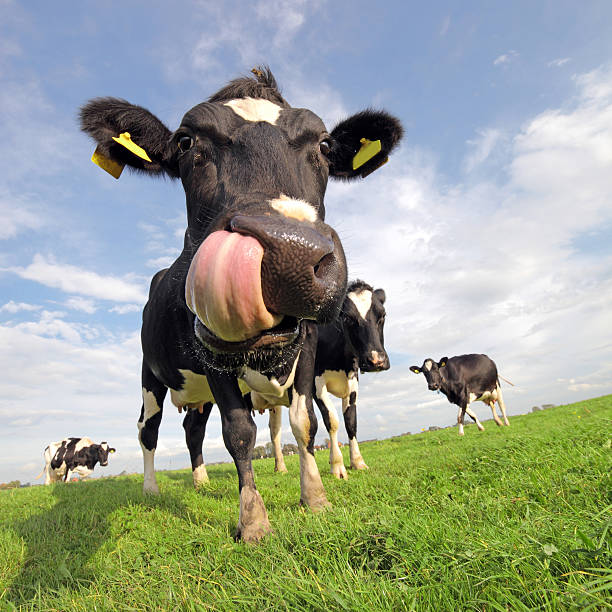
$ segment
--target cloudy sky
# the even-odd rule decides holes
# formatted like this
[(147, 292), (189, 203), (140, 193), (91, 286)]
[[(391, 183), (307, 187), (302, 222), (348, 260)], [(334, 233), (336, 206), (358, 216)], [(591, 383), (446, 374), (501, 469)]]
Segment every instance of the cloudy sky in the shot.
[[(79, 132), (76, 119), (79, 106), (91, 97), (113, 95), (147, 107), (174, 130), (185, 111), (258, 63), (270, 64), (287, 99), (295, 106), (312, 108), (331, 128), (338, 119), (369, 106), (386, 108), (404, 121), (405, 140), (391, 162), (359, 184), (330, 183), (326, 200), (329, 223), (338, 229), (347, 253), (351, 278), (361, 278), (387, 291), (386, 344), (393, 362), (390, 372), (363, 376), (358, 407), (360, 440), (453, 423), (457, 411), (407, 368), (424, 360), (473, 352), (488, 353), (515, 387), (504, 386), (510, 416), (544, 403), (567, 403), (612, 392), (612, 4), (606, 1), (491, 2), (385, 3), (284, 0), (154, 3), (138, 2), (22, 3), (0, 0), (0, 333), (0, 480), (31, 481), (42, 467), (42, 451), (48, 443), (71, 435), (107, 440), (119, 450), (104, 473), (142, 470), (135, 426), (141, 405), (139, 323), (150, 276), (178, 255), (185, 226), (184, 196), (180, 184), (125, 173), (117, 182), (90, 162), (93, 144)], [(168, 404), (158, 447), (159, 468), (188, 466), (180, 416)], [(229, 458), (222, 444), (219, 416), (212, 413), (204, 454), (210, 462)], [(257, 417), (259, 444), (268, 440), (267, 417)], [(491, 415), (482, 403), (474, 407), (482, 419)], [(291, 441), (287, 415), (283, 439)], [(321, 422), (318, 439), (327, 436)]]

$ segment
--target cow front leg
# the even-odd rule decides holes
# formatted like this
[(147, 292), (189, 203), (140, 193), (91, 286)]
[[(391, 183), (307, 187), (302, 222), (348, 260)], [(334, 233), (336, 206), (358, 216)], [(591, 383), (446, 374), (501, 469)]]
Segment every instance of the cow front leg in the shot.
[(476, 414), (468, 407), (467, 407), (465, 411), (475, 423), (480, 431), (484, 431), (484, 428), (482, 424), (478, 419)]
[(269, 411), (269, 426), (271, 441), (273, 445), (275, 462), (275, 472), (287, 473), (288, 471), (284, 459), (282, 450), (281, 437), (282, 413), (282, 406), (270, 406)]
[(183, 427), (185, 431), (185, 437), (190, 456), (192, 468), (193, 483), (196, 488), (209, 482), (208, 476), (203, 458), (202, 448), (207, 424), (213, 404), (209, 402), (202, 405), (202, 412), (198, 409), (188, 409), (183, 420)]
[(458, 431), (458, 435), (464, 436), (464, 419), (465, 411), (467, 410), (467, 406), (463, 407), (459, 407), (458, 415), (457, 417)]
[(361, 454), (356, 437), (357, 427), (356, 404), (357, 391), (352, 391), (349, 396), (342, 399), (342, 403), (345, 426), (349, 440), (350, 463), (351, 469), (362, 470), (368, 468)]
[(348, 475), (343, 461), (343, 457), (339, 447), (338, 438), (339, 421), (336, 409), (333, 405), (330, 396), (324, 384), (322, 387), (316, 389), (314, 398), (323, 418), (324, 423), (330, 437), (330, 452), (329, 461), (331, 474), (340, 479), (347, 479)]
[(143, 453), (144, 475), (143, 490), (145, 494), (159, 494), (159, 489), (156, 480), (154, 466), (154, 457), (157, 444), (159, 427), (161, 422), (164, 399), (168, 389), (156, 379), (148, 367), (143, 362), (142, 375), (142, 389), (143, 403), (139, 420), (137, 424), (139, 442)]
[(289, 414), (292, 431), (298, 444), (300, 463), (300, 482), (301, 490), (300, 503), (309, 506), (314, 512), (329, 506), (319, 471), (314, 456), (314, 441), (318, 425), (312, 405), (312, 396), (315, 356), (318, 337), (318, 330), (316, 324), (310, 321), (305, 321), (301, 324), (306, 326), (306, 338), (299, 357), (295, 375), (294, 384), (291, 390)]
[(264, 503), (255, 485), (252, 463), (252, 453), (255, 443), (257, 429), (249, 407), (245, 401), (239, 388), (236, 376), (228, 373), (211, 370), (206, 376), (221, 414), (223, 439), (226, 447), (234, 462), (238, 473), (240, 501), (239, 519), (235, 537), (246, 542), (256, 541), (272, 531)]

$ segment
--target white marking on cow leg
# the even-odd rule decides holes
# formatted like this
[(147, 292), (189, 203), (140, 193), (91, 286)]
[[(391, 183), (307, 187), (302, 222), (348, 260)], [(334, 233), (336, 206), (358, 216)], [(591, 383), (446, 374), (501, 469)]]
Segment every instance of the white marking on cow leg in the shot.
[(506, 408), (502, 393), (501, 386), (497, 382), (496, 390), (497, 394), (497, 398), (504, 422), (506, 426), (510, 426), (506, 413)]
[(468, 407), (467, 409), (466, 407), (466, 414), (472, 418), (475, 422), (477, 426), (480, 431), (484, 431), (484, 428), (482, 424), (478, 419), (475, 413)]
[(318, 211), (310, 204), (303, 200), (290, 198), (284, 194), (281, 194), (278, 199), (273, 199), (269, 201), (270, 206), (280, 213), (287, 217), (294, 218), (301, 221), (309, 221), (314, 223), (318, 218)]
[(197, 488), (202, 485), (209, 483), (209, 479), (206, 468), (205, 464), (201, 464), (194, 469), (192, 473), (193, 479), (194, 487)]
[(307, 449), (310, 439), (310, 421), (306, 404), (306, 397), (294, 390), (292, 400), (289, 410), (291, 428), (298, 445), (300, 461), (300, 477), (301, 495), (300, 502), (310, 507), (314, 512), (329, 506), (319, 471), (314, 457)]
[(495, 405), (495, 400), (490, 400), (489, 403), (493, 416), (496, 425), (501, 426), (503, 425), (496, 412)]
[[(349, 443), (350, 465), (351, 469), (360, 470), (369, 469), (362, 456), (356, 438), (350, 438)], [(342, 398), (342, 408), (344, 414), (350, 405), (350, 395)], [(353, 382), (352, 390), (355, 394), (355, 402), (357, 395), (357, 379), (353, 378), (349, 383)]]
[(232, 109), (239, 116), (248, 121), (256, 122), (263, 121), (275, 125), (279, 115), (282, 110), (282, 107), (268, 100), (247, 97), (228, 101), (223, 105)]
[(371, 306), (372, 298), (372, 291), (365, 289), (362, 290), (357, 292), (352, 292), (348, 293), (347, 297), (353, 302), (359, 313), (364, 320)]
[(281, 438), (282, 410), (282, 406), (273, 406), (269, 408), (269, 423), (270, 435), (274, 450), (275, 464), (275, 472), (287, 473), (288, 471), (286, 467), (282, 451)]
[(462, 410), (460, 406), (458, 413), (457, 419), (458, 427), (458, 435), (464, 435), (464, 429), (462, 415)]
[(154, 465), (154, 461), (155, 449), (150, 450), (145, 447), (141, 440), (141, 433), (146, 421), (161, 410), (153, 393), (147, 390), (143, 387), (142, 389), (144, 410), (143, 421), (138, 423), (138, 437), (143, 454), (144, 476), (143, 489), (144, 493), (159, 494), (159, 489), (156, 480)]
[(340, 479), (347, 479), (348, 475), (343, 461), (343, 457), (338, 444), (338, 437), (339, 421), (337, 411), (333, 404), (327, 388), (325, 375), (315, 377), (315, 392), (317, 396), (324, 405), (328, 413), (329, 427), (328, 431), (330, 438), (330, 454), (329, 461), (331, 474)]

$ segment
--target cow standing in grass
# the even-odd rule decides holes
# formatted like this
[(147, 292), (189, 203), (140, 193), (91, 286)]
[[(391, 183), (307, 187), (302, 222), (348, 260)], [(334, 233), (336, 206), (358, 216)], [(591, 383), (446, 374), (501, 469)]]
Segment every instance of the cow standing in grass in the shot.
[(496, 365), (488, 356), (480, 354), (469, 354), (450, 358), (444, 357), (437, 363), (432, 359), (426, 359), (421, 367), (411, 366), (410, 370), (417, 374), (423, 373), (426, 379), (429, 390), (442, 392), (450, 402), (459, 406), (459, 410), (457, 419), (459, 435), (464, 435), (464, 417), (466, 413), (473, 419), (480, 431), (485, 430), (476, 415), (469, 407), (472, 402), (481, 401), (490, 406), (495, 421), (498, 426), (502, 426), (502, 422), (496, 413), (494, 402), (498, 402), (505, 425), (510, 426), (506, 414), (506, 409), (501, 389)]
[(43, 472), (45, 476), (45, 486), (63, 478), (64, 482), (69, 481), (72, 474), (76, 473), (81, 478), (85, 478), (93, 472), (95, 465), (99, 462), (101, 466), (108, 466), (108, 455), (114, 453), (116, 449), (110, 448), (106, 441), (96, 444), (88, 437), (71, 437), (47, 446), (44, 451), (45, 465)]
[[(330, 436), (330, 472), (338, 478), (348, 478), (338, 442), (339, 419), (330, 395), (341, 399), (344, 421), (349, 441), (350, 466), (354, 469), (364, 469), (368, 467), (362, 457), (356, 437), (357, 427), (356, 403), (358, 394), (359, 372), (374, 372), (388, 370), (390, 366), (389, 359), (384, 347), (385, 293), (383, 289), (376, 289), (362, 281), (358, 280), (349, 284), (339, 317), (332, 323), (318, 326), (318, 339), (315, 362), (313, 387), (314, 397), (322, 415), (325, 426)], [(281, 443), (281, 411), (279, 407), (269, 406), (263, 398), (253, 391), (252, 395), (254, 407), (262, 412), (269, 407), (269, 422), (271, 439), (274, 446), (275, 471), (287, 472), (282, 452)]]
[[(236, 536), (248, 541), (260, 539), (270, 528), (265, 505), (255, 486), (251, 460), (257, 430), (243, 393), (250, 389), (274, 399), (275, 404), (289, 405), (290, 420), (300, 453), (301, 502), (316, 510), (328, 505), (312, 449), (317, 425), (312, 406), (312, 385), (317, 338), (317, 324), (335, 320), (346, 290), (346, 262), (338, 234), (325, 223), (324, 196), (329, 175), (346, 180), (364, 176), (381, 165), (402, 136), (400, 122), (386, 113), (367, 110), (347, 118), (329, 132), (319, 117), (307, 109), (292, 108), (283, 98), (269, 69), (254, 69), (255, 78), (238, 78), (205, 101), (189, 110), (174, 133), (147, 110), (116, 98), (98, 98), (81, 109), (81, 127), (96, 140), (98, 157), (152, 175), (162, 174), (181, 180), (186, 193), (187, 221), (183, 251), (170, 268), (155, 275), (143, 315), (142, 411), (137, 425), (144, 459), (144, 490), (158, 493), (154, 470), (154, 457), (164, 401), (168, 388), (174, 405), (188, 410), (185, 426), (196, 483), (205, 479), (205, 470), (198, 470), (207, 417), (213, 402), (219, 404), (224, 442), (237, 467), (241, 507)], [(369, 142), (379, 142), (372, 155), (356, 164), (355, 159)]]

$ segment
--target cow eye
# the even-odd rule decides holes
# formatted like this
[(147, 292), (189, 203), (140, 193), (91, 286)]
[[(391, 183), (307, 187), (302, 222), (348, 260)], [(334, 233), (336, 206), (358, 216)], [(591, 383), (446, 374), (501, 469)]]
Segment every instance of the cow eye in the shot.
[(327, 157), (329, 154), (331, 150), (331, 143), (328, 139), (321, 141), (319, 145), (319, 148), (322, 154)]
[(181, 137), (180, 137), (178, 141), (178, 148), (179, 148), (181, 152), (185, 152), (192, 148), (193, 144), (193, 139), (190, 137), (185, 135)]

